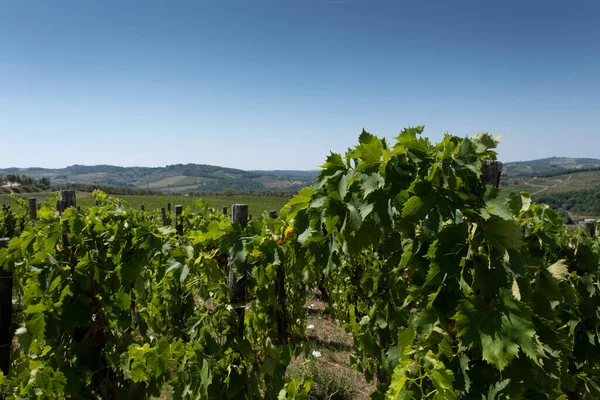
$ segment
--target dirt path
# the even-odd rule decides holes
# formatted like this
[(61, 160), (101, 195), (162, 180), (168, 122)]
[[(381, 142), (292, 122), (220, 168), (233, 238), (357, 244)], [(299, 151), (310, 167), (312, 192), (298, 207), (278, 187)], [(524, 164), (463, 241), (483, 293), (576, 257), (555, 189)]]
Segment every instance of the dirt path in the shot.
[(530, 183), (534, 181), (539, 178), (535, 177), (529, 181), (525, 182), (524, 185), (526, 185), (534, 187), (539, 187), (543, 188), (547, 186), (532, 183)]
[[(543, 192), (548, 190), (549, 188), (553, 188), (559, 185), (560, 184), (565, 182), (571, 179), (572, 175), (569, 175), (567, 179), (563, 180), (559, 180), (558, 182), (551, 186), (544, 187), (544, 188), (531, 194), (532, 196)], [(532, 186), (536, 186), (538, 187), (542, 185), (530, 185)]]
[(308, 360), (301, 356), (293, 360), (287, 371), (292, 376), (298, 372), (301, 376), (307, 373), (312, 373), (313, 385), (311, 391), (311, 399), (368, 400), (375, 389), (376, 382), (367, 382), (364, 375), (356, 371), (351, 365), (351, 358), (354, 352), (354, 342), (351, 334), (346, 332), (329, 314), (327, 303), (311, 297), (306, 304), (308, 313), (307, 324), (307, 338), (312, 349), (318, 353), (318, 357)]

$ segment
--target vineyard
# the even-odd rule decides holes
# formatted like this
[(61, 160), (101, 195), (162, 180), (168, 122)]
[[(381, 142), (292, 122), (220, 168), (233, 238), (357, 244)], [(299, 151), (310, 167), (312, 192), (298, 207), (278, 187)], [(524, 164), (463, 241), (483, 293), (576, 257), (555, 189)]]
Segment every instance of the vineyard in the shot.
[(392, 143), (363, 131), (356, 146), (345, 154), (329, 154), (313, 186), (303, 189), (278, 212), (248, 217), (248, 206), (234, 204), (227, 215), (209, 206), (176, 208), (176, 213), (133, 207), (97, 191), (94, 203), (80, 209), (66, 193), (54, 197), (33, 212), (25, 201), (16, 197), (0, 214), (0, 237), (12, 238), (0, 244), (0, 391), (5, 398), (146, 399), (160, 396), (167, 385), (177, 399), (310, 399), (312, 375), (289, 372), (291, 361), (314, 357), (306, 337), (306, 297), (318, 292), (353, 339), (352, 366), (377, 384), (372, 399), (600, 399), (600, 244), (593, 230), (567, 231), (560, 217), (546, 205), (532, 203), (526, 192), (502, 196), (495, 182), (481, 173), (495, 164), (497, 139), (485, 134), (464, 138), (447, 135), (436, 145), (421, 136), (424, 127), (406, 128)]

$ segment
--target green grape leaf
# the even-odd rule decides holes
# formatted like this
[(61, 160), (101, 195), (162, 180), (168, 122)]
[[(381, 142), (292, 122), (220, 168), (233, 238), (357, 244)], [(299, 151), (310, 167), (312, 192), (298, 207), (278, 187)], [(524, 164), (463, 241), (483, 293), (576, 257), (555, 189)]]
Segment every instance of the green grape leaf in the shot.
[(380, 188), (384, 185), (384, 180), (382, 176), (378, 173), (372, 173), (370, 174), (359, 174), (360, 181), (360, 185), (363, 192), (363, 197), (365, 198), (372, 193)]
[(26, 308), (24, 312), (26, 315), (25, 323), (27, 328), (27, 330), (32, 337), (38, 340), (43, 340), (46, 326), (46, 322), (44, 313), (47, 309), (43, 303), (39, 303), (35, 305), (31, 305)]
[(203, 360), (202, 363), (202, 368), (200, 374), (201, 381), (201, 385), (203, 390), (203, 393), (207, 394), (209, 386), (212, 384), (213, 376), (211, 371), (209, 362), (207, 360)]
[(471, 384), (471, 380), (467, 372), (469, 369), (469, 359), (465, 354), (461, 354), (459, 361), (460, 365), (460, 369), (461, 371), (464, 384), (464, 388), (465, 392), (469, 393), (470, 392)]
[(369, 204), (361, 202), (354, 194), (351, 199), (347, 206), (349, 211), (351, 224), (354, 230), (358, 230), (360, 228), (363, 221), (372, 211), (374, 208), (374, 204)]
[(503, 251), (507, 249), (514, 249), (522, 247), (524, 243), (522, 239), (522, 235), (520, 227), (515, 222), (506, 220), (497, 217), (493, 217), (487, 221), (485, 232), (489, 242), (495, 247)]
[(284, 208), (293, 210), (292, 212), (288, 217), (292, 218), (299, 210), (307, 208), (311, 201), (312, 196), (315, 190), (314, 187), (311, 186), (301, 189), (297, 195), (287, 202)]
[[(352, 179), (354, 175), (355, 174), (351, 171), (343, 175), (341, 179), (340, 180), (338, 190), (339, 194), (342, 199), (345, 199), (346, 195), (348, 192), (348, 188), (351, 177)], [(326, 196), (321, 196), (322, 202), (320, 205), (321, 207), (324, 202)], [(313, 200), (313, 207), (315, 203)]]
[(486, 206), (485, 210), (489, 215), (493, 215), (505, 220), (509, 221), (513, 220), (513, 216), (509, 207), (505, 200), (502, 198), (494, 198), (486, 201)]
[(346, 166), (340, 154), (331, 152), (327, 158), (324, 164), (319, 167), (324, 170), (325, 170), (329, 173), (339, 170), (345, 170)]
[(478, 299), (474, 300), (463, 300), (460, 304), (457, 312), (453, 318), (459, 331), (458, 336), (461, 340), (461, 344), (466, 348), (480, 347), (483, 355), (483, 359), (501, 371), (518, 355), (520, 349), (535, 362), (539, 364), (541, 352), (536, 336), (534, 325), (528, 318), (527, 313), (519, 303), (513, 298), (511, 293), (502, 292), (502, 305), (490, 305)]
[(424, 356), (424, 361), (430, 365), (429, 374), (434, 386), (439, 392), (443, 392), (445, 394), (445, 398), (450, 398), (448, 399), (456, 398), (453, 393), (453, 388), (454, 376), (453, 372), (445, 367), (444, 363), (437, 359), (431, 350)]
[(184, 264), (181, 270), (180, 278), (180, 282), (183, 283), (189, 274), (190, 272), (188, 265)]
[(175, 259), (173, 258), (169, 260), (167, 264), (168, 266), (166, 270), (167, 273), (170, 272), (176, 271), (182, 268), (183, 266), (183, 264)]
[(158, 343), (158, 347), (152, 351), (148, 352), (146, 361), (152, 372), (154, 376), (159, 376), (163, 374), (168, 371), (169, 365), (170, 353), (171, 353), (169, 344), (164, 338)]
[(128, 294), (124, 292), (123, 288), (122, 288), (113, 296), (113, 300), (118, 307), (123, 310), (129, 310), (131, 307), (131, 298)]
[(488, 391), (487, 396), (485, 396), (485, 400), (499, 400), (504, 398), (506, 397), (500, 396), (503, 391), (508, 388), (509, 385), (511, 381), (510, 379), (504, 379), (506, 380), (499, 381), (494, 384), (490, 387)]

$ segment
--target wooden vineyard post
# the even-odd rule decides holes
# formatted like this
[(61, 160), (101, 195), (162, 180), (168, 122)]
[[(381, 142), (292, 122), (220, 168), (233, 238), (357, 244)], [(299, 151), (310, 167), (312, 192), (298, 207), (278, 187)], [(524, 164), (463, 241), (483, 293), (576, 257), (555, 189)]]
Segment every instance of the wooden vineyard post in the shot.
[[(244, 327), (246, 292), (246, 273), (244, 269), (239, 280), (236, 279), (235, 268), (236, 270), (234, 263), (230, 259), (228, 263), (228, 284), (233, 296), (234, 307), (238, 316), (238, 333), (243, 337)], [(231, 208), (231, 222), (234, 224), (239, 224), (242, 229), (246, 228), (248, 223), (248, 205), (234, 204)]]
[(98, 207), (99, 205), (99, 201), (97, 200), (94, 201), (94, 206)]
[(248, 213), (248, 220), (252, 220), (252, 213)]
[(596, 236), (596, 220), (594, 219), (584, 219), (586, 220), (580, 222), (580, 226), (584, 227), (589, 233), (592, 237)]
[(32, 220), (36, 220), (37, 218), (37, 202), (36, 198), (29, 198), (29, 202), (30, 216)]
[[(286, 302), (285, 281), (284, 264), (280, 263), (277, 268), (276, 275), (276, 293), (278, 301), (277, 322), (279, 344), (284, 344), (287, 340), (287, 334), (288, 330), (287, 323), (287, 309)], [(273, 211), (269, 211), (269, 219), (277, 219), (277, 211), (271, 210)]]
[(227, 208), (228, 207), (224, 206), (222, 208), (222, 213), (223, 215), (227, 215)]
[(166, 210), (163, 206), (161, 209), (161, 213), (162, 221), (163, 226), (167, 226)]
[(145, 205), (143, 204), (140, 205), (140, 210), (143, 211), (145, 211)]
[(485, 160), (482, 169), (482, 182), (485, 184), (489, 184), (497, 188), (499, 187), (503, 164), (498, 161), (489, 160)]
[(170, 215), (171, 212), (171, 203), (167, 203), (167, 210)]
[[(0, 268), (0, 369), (4, 374), (4, 376), (8, 376), (9, 372), (10, 363), (11, 347), (13, 336), (11, 329), (12, 321), (12, 292), (13, 284), (12, 273)], [(0, 248), (7, 247), (10, 240), (9, 238), (0, 238)]]
[(57, 203), (57, 208), (60, 213), (64, 212), (67, 208), (72, 207), (76, 207), (76, 195), (74, 190), (60, 190), (60, 198)]
[(182, 205), (175, 205), (175, 214), (174, 218), (175, 222), (175, 226), (177, 234), (182, 235), (183, 235), (183, 226), (180, 220), (180, 218), (182, 213), (183, 207)]

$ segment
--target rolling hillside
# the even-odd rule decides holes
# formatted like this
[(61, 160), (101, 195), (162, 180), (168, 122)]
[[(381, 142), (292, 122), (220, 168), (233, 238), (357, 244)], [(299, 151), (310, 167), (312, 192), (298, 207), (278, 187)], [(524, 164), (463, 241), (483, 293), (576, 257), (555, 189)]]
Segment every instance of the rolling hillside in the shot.
[(504, 164), (504, 168), (503, 175), (507, 177), (526, 176), (537, 176), (559, 174), (570, 171), (574, 171), (600, 168), (600, 159), (580, 158), (553, 157), (549, 158), (528, 161), (510, 162)]
[(576, 191), (589, 189), (600, 188), (600, 170), (590, 170), (592, 171), (571, 172), (554, 176), (544, 177), (513, 177), (503, 175), (502, 182), (502, 187), (506, 190), (526, 191), (533, 195), (537, 195), (543, 193), (552, 193)]
[(0, 174), (17, 174), (33, 176), (38, 179), (44, 177), (49, 178), (52, 184), (72, 183), (89, 183), (153, 189), (159, 191), (175, 193), (181, 193), (199, 191), (221, 191), (225, 189), (238, 190), (295, 190), (310, 185), (316, 177), (317, 171), (249, 171), (208, 165), (192, 164), (178, 164), (164, 167), (151, 168), (147, 167), (122, 167), (106, 165), (91, 166), (75, 165), (60, 169), (28, 168), (14, 168), (0, 169)]
[[(122, 167), (106, 165), (91, 166), (75, 165), (60, 169), (28, 168), (14, 168), (0, 169), (0, 175), (13, 174), (29, 175), (38, 179), (47, 177), (51, 184), (78, 183), (91, 183), (145, 189), (174, 194), (182, 194), (196, 192), (218, 192), (227, 189), (234, 191), (250, 190), (265, 191), (296, 190), (309, 185), (315, 180), (318, 171), (292, 171), (288, 170), (260, 171), (250, 171), (216, 166), (195, 164), (179, 164), (163, 167)], [(575, 218), (600, 216), (600, 160), (584, 158), (555, 158), (505, 163), (502, 178), (501, 188), (506, 193), (524, 191), (529, 192), (536, 201), (546, 202), (558, 210)]]
[(501, 188), (505, 193), (524, 191), (530, 193), (534, 201), (548, 204), (558, 211), (564, 216), (568, 215), (571, 219), (576, 220), (586, 217), (600, 217), (600, 170), (593, 170), (589, 171), (569, 171), (565, 174), (547, 177), (537, 176), (526, 177), (520, 176), (503, 176)]

